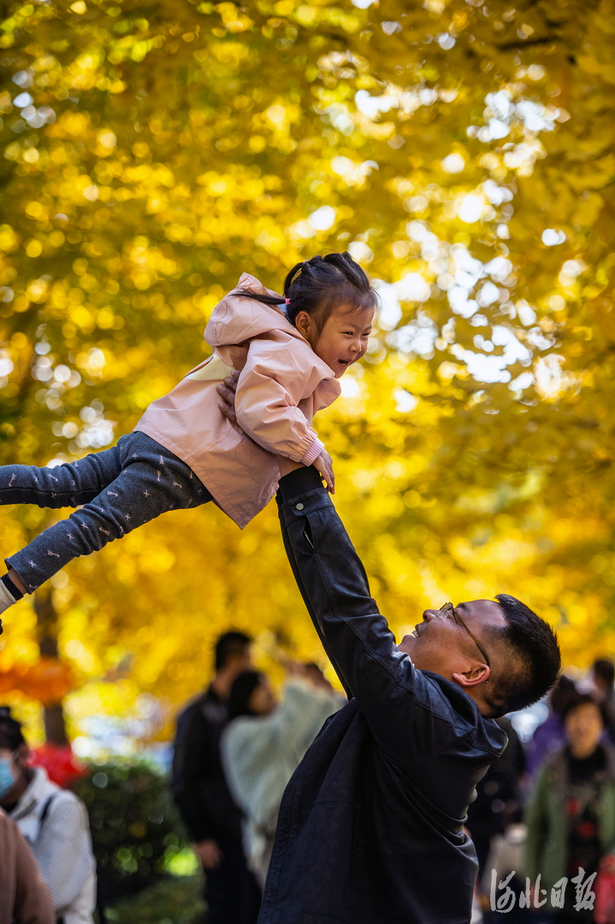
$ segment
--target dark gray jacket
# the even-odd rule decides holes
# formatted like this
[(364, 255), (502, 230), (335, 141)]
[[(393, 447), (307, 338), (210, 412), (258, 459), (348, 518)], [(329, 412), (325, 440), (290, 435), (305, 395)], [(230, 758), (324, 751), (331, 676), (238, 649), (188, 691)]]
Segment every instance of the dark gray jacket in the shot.
[(237, 839), (241, 838), (242, 813), (230, 794), (221, 762), (220, 747), (220, 737), (228, 722), (228, 706), (211, 687), (188, 705), (178, 717), (175, 737), (171, 778), (171, 791), (182, 819), (192, 840), (196, 842), (211, 839), (221, 842), (231, 837)]
[(469, 924), (477, 856), (463, 829), (466, 810), (476, 784), (507, 742), (504, 732), (492, 721), (482, 718), (473, 700), (457, 685), (435, 674), (416, 670), (408, 656), (398, 650), (385, 620), (370, 597), (365, 571), (314, 468), (303, 468), (282, 479), (278, 499), (285, 545), (297, 580), (323, 645), (352, 700), (326, 724), (286, 788), (259, 924)]

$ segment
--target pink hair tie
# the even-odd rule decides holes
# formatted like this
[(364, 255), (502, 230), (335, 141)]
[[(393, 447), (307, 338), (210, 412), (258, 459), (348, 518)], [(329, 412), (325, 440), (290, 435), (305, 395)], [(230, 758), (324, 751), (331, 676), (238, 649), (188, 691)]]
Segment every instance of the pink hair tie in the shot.
[(288, 298), (285, 299), (285, 303), (286, 305), (290, 304), (290, 301), (292, 301)]

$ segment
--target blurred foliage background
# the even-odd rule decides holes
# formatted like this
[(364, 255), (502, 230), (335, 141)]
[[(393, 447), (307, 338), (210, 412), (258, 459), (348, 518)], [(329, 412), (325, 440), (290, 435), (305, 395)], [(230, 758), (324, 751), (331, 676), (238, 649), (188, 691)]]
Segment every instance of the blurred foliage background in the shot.
[(97, 867), (98, 889), (106, 904), (113, 904), (138, 892), (162, 878), (165, 872), (176, 869), (183, 859), (182, 850), (186, 845), (185, 832), (171, 797), (166, 779), (142, 761), (130, 764), (121, 761), (107, 764), (91, 764), (86, 775), (73, 782), (72, 788), (84, 802), (88, 810)]
[[(366, 360), (343, 377), (344, 397), (316, 419), (319, 433), (334, 457), (339, 487), (336, 503), (370, 574), (374, 594), (397, 633), (418, 621), (424, 606), (506, 592), (519, 596), (558, 626), (567, 664), (583, 665), (615, 649), (615, 551), (613, 547), (615, 313), (613, 307), (615, 204), (615, 4), (610, 0), (258, 0), (246, 4), (156, 0), (38, 0), (6, 4), (0, 31), (2, 223), (0, 227), (0, 461), (45, 465), (104, 447), (132, 428), (149, 402), (164, 393), (208, 352), (201, 334), (212, 307), (246, 270), (278, 290), (290, 265), (313, 254), (349, 249), (380, 286), (382, 309)], [(279, 649), (303, 658), (322, 657), (282, 551), (273, 504), (241, 532), (215, 508), (172, 513), (57, 574), (51, 587), (9, 611), (0, 643), (0, 691), (40, 735), (40, 703), (44, 703), (48, 737), (62, 742), (64, 714), (79, 753), (92, 753), (92, 740), (113, 741), (121, 724), (136, 739), (168, 739), (173, 709), (205, 683), (211, 671), (211, 644), (230, 625), (255, 634), (265, 668)], [(0, 508), (3, 553), (8, 556), (53, 520), (35, 507)]]

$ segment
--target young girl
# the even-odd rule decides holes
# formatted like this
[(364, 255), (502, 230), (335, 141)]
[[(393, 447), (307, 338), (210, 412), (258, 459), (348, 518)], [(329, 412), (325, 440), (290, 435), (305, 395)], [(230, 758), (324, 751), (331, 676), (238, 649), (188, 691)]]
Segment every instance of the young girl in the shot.
[[(334, 253), (297, 264), (286, 277), (283, 298), (244, 273), (237, 287), (216, 306), (205, 331), (205, 339), (214, 349), (214, 355), (195, 368), (170, 393), (151, 404), (131, 434), (121, 437), (115, 447), (54, 468), (14, 465), (0, 467), (0, 504), (32, 503), (44, 508), (79, 507), (71, 516), (50, 527), (19, 552), (5, 560), (10, 571), (0, 579), (0, 613), (35, 589), (74, 558), (94, 551), (168, 510), (196, 506), (212, 500), (242, 528), (272, 499), (280, 475), (276, 454), (319, 469), (332, 492), (334, 487), (331, 459), (311, 425), (314, 413), (332, 403), (340, 394), (339, 377), (365, 353), (377, 298), (364, 272), (348, 253)], [(239, 431), (220, 412), (218, 385), (232, 370), (239, 370), (235, 407)]]

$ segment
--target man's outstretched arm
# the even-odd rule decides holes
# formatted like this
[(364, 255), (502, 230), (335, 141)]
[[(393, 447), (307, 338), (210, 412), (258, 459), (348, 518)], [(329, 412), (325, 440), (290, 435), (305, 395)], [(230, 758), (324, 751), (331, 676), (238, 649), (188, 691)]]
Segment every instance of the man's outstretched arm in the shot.
[[(356, 698), (376, 738), (392, 758), (400, 759), (425, 758), (436, 738), (441, 749), (447, 724), (442, 712), (442, 697), (437, 687), (413, 667), (409, 657), (398, 650), (387, 623), (370, 594), (365, 570), (332, 503), (315, 469), (303, 467), (281, 478), (278, 496), (280, 517), (285, 547), (298, 585), (324, 647), (348, 693)], [(420, 721), (415, 722), (417, 709), (421, 710)], [(447, 732), (454, 737), (453, 726)]]

